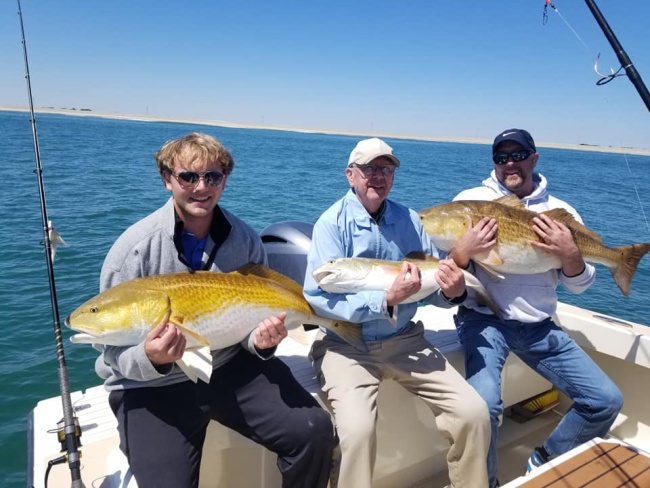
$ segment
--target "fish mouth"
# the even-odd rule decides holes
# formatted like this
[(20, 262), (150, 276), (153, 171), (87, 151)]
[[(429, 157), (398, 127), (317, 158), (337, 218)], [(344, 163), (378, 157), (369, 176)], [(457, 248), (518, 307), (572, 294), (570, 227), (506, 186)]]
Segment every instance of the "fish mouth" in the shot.
[[(75, 336), (70, 337), (72, 342), (77, 342), (82, 343), (88, 337), (98, 337), (102, 335), (102, 332), (94, 329), (83, 326), (77, 323), (75, 327), (71, 323), (71, 315), (68, 315), (64, 320), (65, 326), (76, 332)], [(78, 341), (74, 339), (79, 339)]]
[(97, 336), (85, 333), (78, 333), (76, 334), (75, 334), (70, 337), (70, 341), (75, 344), (91, 344), (97, 341)]
[[(327, 282), (331, 281), (331, 277), (335, 277), (336, 273), (326, 270), (323, 270), (319, 271), (314, 271), (313, 274), (314, 279), (319, 283), (319, 284), (323, 282), (327, 283)], [(329, 280), (327, 279), (330, 278)]]

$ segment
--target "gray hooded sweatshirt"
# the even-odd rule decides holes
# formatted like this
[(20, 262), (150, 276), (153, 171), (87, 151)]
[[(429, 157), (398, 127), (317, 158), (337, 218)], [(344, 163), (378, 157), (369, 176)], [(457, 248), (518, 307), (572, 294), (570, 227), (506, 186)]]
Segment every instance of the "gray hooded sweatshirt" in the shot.
[[(172, 197), (161, 208), (129, 227), (115, 242), (104, 261), (100, 277), (100, 292), (122, 282), (144, 276), (191, 271), (181, 252), (180, 236), (182, 231), (182, 222), (176, 218)], [(175, 364), (157, 368), (152, 365), (144, 351), (144, 342), (134, 346), (123, 347), (95, 345), (101, 353), (95, 364), (96, 373), (104, 380), (106, 390), (162, 386), (188, 381), (187, 377)], [(248, 225), (227, 211), (217, 206), (203, 258), (204, 268), (216, 272), (230, 272), (248, 263), (266, 264), (266, 254), (259, 235)], [(231, 359), (243, 347), (256, 355), (251, 334), (240, 344), (212, 352), (214, 369)]]

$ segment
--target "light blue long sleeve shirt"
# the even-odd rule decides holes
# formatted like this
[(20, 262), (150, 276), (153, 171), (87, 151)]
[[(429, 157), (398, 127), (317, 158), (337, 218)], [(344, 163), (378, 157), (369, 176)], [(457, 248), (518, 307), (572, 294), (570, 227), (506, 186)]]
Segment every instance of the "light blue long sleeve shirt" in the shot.
[[(319, 315), (361, 324), (364, 341), (380, 340), (398, 334), (406, 328), (417, 311), (417, 303), (402, 304), (394, 308), (393, 317), (389, 316), (385, 291), (362, 291), (355, 293), (328, 293), (321, 290), (312, 275), (313, 270), (325, 262), (342, 257), (361, 257), (387, 260), (400, 261), (412, 252), (424, 253), (438, 258), (438, 253), (424, 229), (416, 212), (390, 200), (386, 200), (378, 222), (365, 209), (351, 189), (346, 195), (323, 213), (314, 226), (311, 245), (308, 257), (304, 287), (304, 296)], [(453, 306), (437, 291), (422, 301), (447, 308)]]

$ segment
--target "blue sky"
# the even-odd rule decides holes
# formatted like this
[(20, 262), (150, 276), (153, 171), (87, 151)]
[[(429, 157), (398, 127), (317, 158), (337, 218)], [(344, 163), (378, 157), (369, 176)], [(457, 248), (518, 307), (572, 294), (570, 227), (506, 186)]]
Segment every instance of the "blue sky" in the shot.
[[(89, 108), (95, 111), (210, 120), (242, 124), (448, 138), (492, 138), (503, 129), (516, 126), (529, 129), (538, 142), (650, 147), (650, 114), (630, 81), (624, 77), (599, 87), (592, 65), (600, 52), (600, 72), (607, 73), (620, 64), (583, 0), (554, 0), (561, 16), (549, 10), (548, 24), (542, 25), (543, 0), (437, 0), (389, 1), (239, 0), (235, 1), (91, 0), (22, 0), (35, 107)], [(598, 5), (648, 87), (650, 84), (650, 2), (646, 0), (597, 0)], [(0, 1), (0, 106), (28, 106), (16, 1)]]

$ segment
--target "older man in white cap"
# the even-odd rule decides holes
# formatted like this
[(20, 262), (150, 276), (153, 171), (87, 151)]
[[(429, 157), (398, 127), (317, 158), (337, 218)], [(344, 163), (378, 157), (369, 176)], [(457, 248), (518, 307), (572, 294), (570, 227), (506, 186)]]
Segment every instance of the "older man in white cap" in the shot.
[[(422, 323), (412, 321), (417, 308), (417, 303), (401, 303), (422, 288), (420, 271), (413, 263), (404, 261), (399, 275), (388, 291), (361, 291), (357, 293), (327, 293), (319, 288), (312, 275), (313, 269), (330, 260), (343, 257), (360, 257), (400, 261), (413, 252), (439, 257), (425, 231), (416, 212), (387, 198), (400, 162), (389, 145), (377, 138), (361, 140), (351, 152), (345, 173), (350, 186), (348, 193), (323, 213), (314, 226), (312, 244), (308, 257), (304, 294), (319, 315), (359, 323), (368, 352), (361, 352), (333, 335), (325, 334), (313, 344), (312, 356), (325, 393), (333, 406), (341, 448), (339, 488), (369, 488), (372, 484), (372, 476), (376, 454), (377, 395), (380, 382), (385, 378), (393, 379), (426, 402), (436, 416), (437, 427), (450, 443), (447, 459), (450, 479), (456, 488), (487, 486), (486, 459), (490, 436), (487, 405), (463, 378), (425, 338)], [(424, 300), (439, 306), (448, 307), (463, 302), (467, 295), (462, 272), (452, 260), (441, 260), (437, 280), (441, 288)]]

